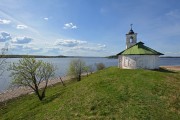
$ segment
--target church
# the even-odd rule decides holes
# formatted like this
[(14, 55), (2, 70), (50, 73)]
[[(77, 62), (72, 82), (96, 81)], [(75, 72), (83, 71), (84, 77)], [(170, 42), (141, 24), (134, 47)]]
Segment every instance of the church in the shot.
[(137, 42), (137, 33), (135, 33), (132, 29), (132, 25), (131, 23), (131, 27), (130, 31), (126, 34), (126, 49), (118, 54), (118, 66), (119, 68), (128, 69), (158, 69), (159, 67), (159, 56), (163, 54), (154, 50), (153, 49), (146, 46), (145, 46), (143, 42)]

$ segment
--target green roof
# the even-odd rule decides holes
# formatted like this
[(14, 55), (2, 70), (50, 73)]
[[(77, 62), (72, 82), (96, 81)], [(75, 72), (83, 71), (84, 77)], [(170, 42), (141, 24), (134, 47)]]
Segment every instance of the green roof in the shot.
[(123, 51), (116, 55), (165, 55), (152, 49), (146, 46), (145, 46), (143, 42), (139, 42), (129, 48)]

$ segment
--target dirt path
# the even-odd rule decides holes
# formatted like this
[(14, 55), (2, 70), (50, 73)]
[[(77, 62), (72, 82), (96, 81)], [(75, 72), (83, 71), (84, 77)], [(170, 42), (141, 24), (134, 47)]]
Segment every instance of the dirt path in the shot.
[(180, 71), (180, 66), (160, 66), (160, 67), (168, 70), (179, 71)]
[[(33, 92), (33, 90), (28, 87), (18, 87), (20, 88), (9, 89), (5, 91), (2, 93), (0, 93), (0, 102), (2, 102), (10, 99), (15, 98), (22, 95), (29, 94)], [(61, 80), (59, 78), (55, 78), (57, 79), (50, 80), (48, 84), (48, 86), (54, 85), (55, 84), (61, 82)], [(70, 80), (70, 77), (66, 76), (60, 78), (62, 78), (62, 81), (68, 80)], [(40, 86), (41, 89), (44, 85), (44, 84), (43, 82)]]

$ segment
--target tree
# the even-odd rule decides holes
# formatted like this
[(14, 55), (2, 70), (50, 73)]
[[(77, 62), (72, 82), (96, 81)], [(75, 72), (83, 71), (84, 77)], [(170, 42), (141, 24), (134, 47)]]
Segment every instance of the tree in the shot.
[(87, 77), (89, 73), (92, 74), (94, 70), (93, 67), (93, 65), (88, 65), (90, 66), (86, 66), (85, 65), (84, 70), (87, 74)]
[(80, 59), (75, 59), (77, 60), (72, 60), (70, 63), (68, 73), (68, 75), (75, 77), (77, 80), (78, 81), (82, 80), (81, 79), (81, 76), (84, 71), (85, 73), (86, 67), (85, 62)]
[(7, 48), (3, 48), (1, 49), (0, 58), (0, 76), (2, 76), (2, 75), (5, 70), (6, 65), (6, 61), (7, 57), (6, 59), (5, 55), (8, 50)]
[(101, 70), (105, 68), (105, 65), (102, 63), (97, 63), (96, 66), (97, 70)]
[[(41, 102), (45, 96), (45, 94), (49, 79), (54, 76), (55, 72), (55, 69), (53, 65), (49, 63), (44, 62), (41, 60), (37, 60), (34, 58), (25, 57), (25, 58), (20, 59), (18, 63), (14, 63), (10, 66), (10, 70), (12, 70), (12, 72), (11, 74), (13, 78), (13, 82), (12, 84), (23, 86), (27, 86), (31, 88), (36, 94)], [(41, 91), (40, 89), (41, 87)]]
[(94, 69), (93, 70), (93, 65), (89, 65), (88, 68), (90, 69), (88, 69), (91, 74), (93, 73)]

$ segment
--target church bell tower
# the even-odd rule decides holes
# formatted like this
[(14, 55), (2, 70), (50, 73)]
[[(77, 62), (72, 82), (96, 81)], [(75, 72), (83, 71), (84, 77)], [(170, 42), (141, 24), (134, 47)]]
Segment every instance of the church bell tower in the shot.
[(132, 23), (131, 25), (131, 29), (130, 30), (126, 35), (126, 49), (127, 49), (132, 46), (136, 44), (137, 42), (137, 33), (134, 33), (133, 29), (132, 31)]

